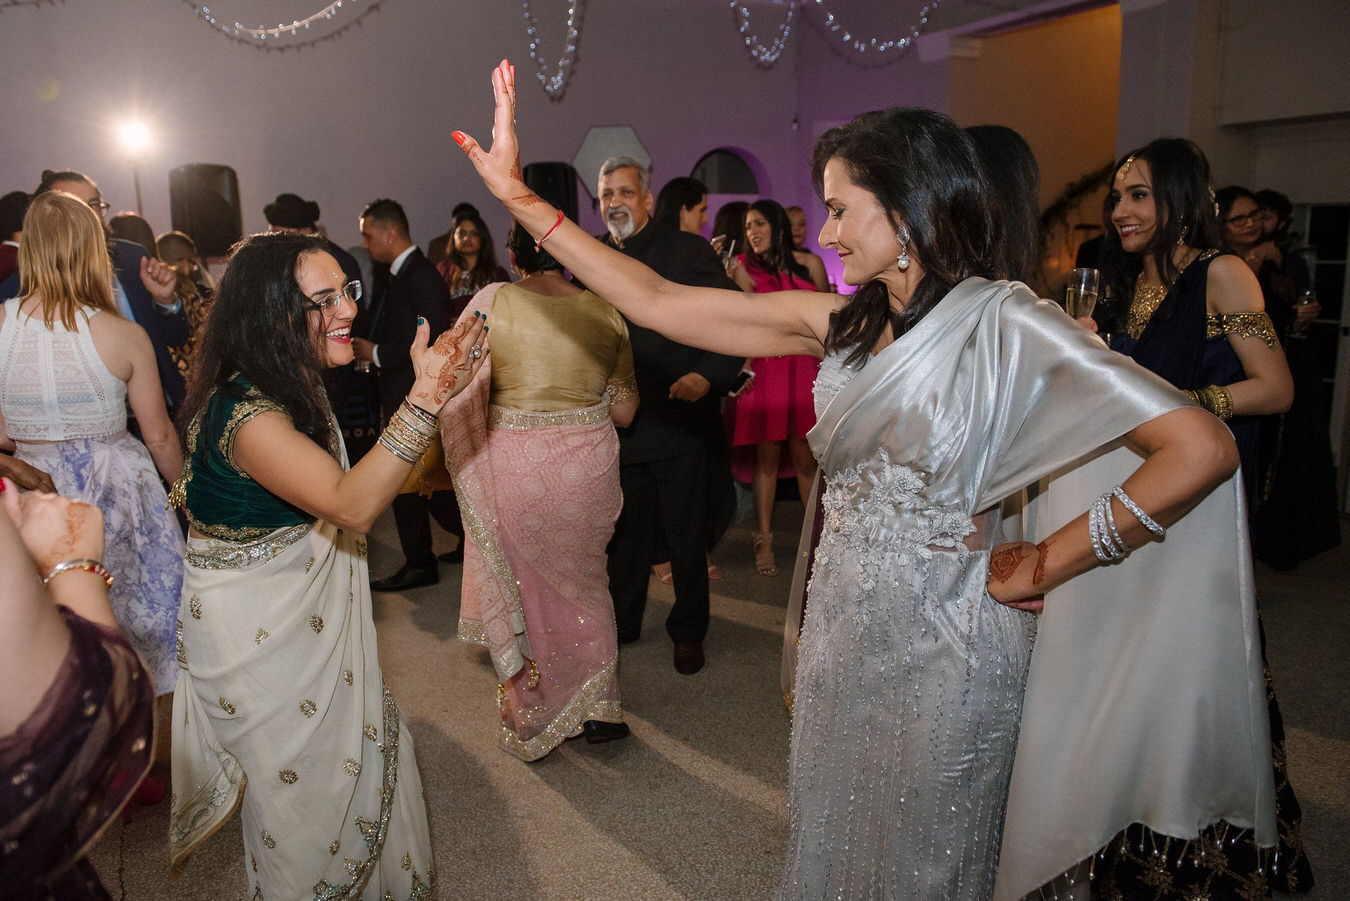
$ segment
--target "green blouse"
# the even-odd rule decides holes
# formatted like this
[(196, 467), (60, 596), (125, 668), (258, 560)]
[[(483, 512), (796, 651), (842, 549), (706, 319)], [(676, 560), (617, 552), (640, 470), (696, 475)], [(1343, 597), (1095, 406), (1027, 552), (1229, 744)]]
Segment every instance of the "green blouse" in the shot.
[(240, 542), (258, 539), (278, 529), (315, 521), (315, 517), (281, 499), (256, 483), (234, 463), (233, 442), (239, 428), (258, 414), (271, 411), (285, 412), (281, 406), (267, 398), (242, 375), (235, 374), (227, 386), (214, 392), (203, 411), (190, 424), (187, 434), (187, 452), (183, 474), (174, 492), (174, 502), (184, 502), (190, 523), (198, 532), (211, 538)]

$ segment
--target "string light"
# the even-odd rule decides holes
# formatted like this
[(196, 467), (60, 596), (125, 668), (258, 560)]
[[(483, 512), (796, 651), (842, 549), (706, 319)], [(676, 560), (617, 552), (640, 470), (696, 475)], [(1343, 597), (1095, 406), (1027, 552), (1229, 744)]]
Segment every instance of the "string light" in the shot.
[[(746, 46), (754, 60), (761, 66), (771, 66), (778, 58), (786, 47), (795, 13), (798, 0), (787, 0), (787, 13), (783, 22), (779, 25), (774, 40), (766, 47), (757, 35), (750, 32), (750, 13), (748, 8), (735, 0), (731, 0), (731, 7), (737, 16), (739, 30)], [(774, 0), (775, 5), (781, 5), (785, 0)]]
[(238, 22), (229, 25), (210, 7), (186, 0), (182, 0), (199, 18), (213, 29), (238, 43), (244, 43), (261, 50), (281, 52), (315, 46), (324, 41), (335, 40), (382, 6), (385, 0), (374, 0), (362, 11), (339, 27), (320, 36), (299, 41), (287, 41), (286, 36), (299, 37), (321, 22), (333, 19), (345, 4), (349, 10), (355, 5), (355, 0), (333, 0), (322, 9), (308, 16), (272, 27), (249, 28)]
[(941, 4), (943, 0), (931, 0), (921, 10), (918, 20), (910, 29), (908, 34), (898, 39), (880, 40), (875, 37), (864, 39), (856, 36), (852, 31), (841, 24), (833, 13), (824, 6), (824, 0), (815, 0), (816, 5), (826, 13), (826, 24), (831, 32), (839, 36), (847, 48), (864, 57), (869, 53), (883, 54), (892, 49), (898, 51), (892, 55), (894, 59), (908, 49), (919, 36), (928, 22), (930, 16)]
[(538, 26), (531, 12), (529, 0), (523, 0), (523, 9), (529, 43), (528, 52), (537, 67), (537, 76), (549, 99), (562, 100), (571, 67), (576, 55), (582, 12), (583, 0), (572, 0), (568, 8), (567, 31), (564, 52), (552, 74), (547, 73), (549, 67), (540, 54), (540, 40)]
[[(38, 7), (45, 4), (56, 6), (57, 0), (0, 0), (0, 12), (6, 10), (26, 6)], [(60, 1), (64, 4), (64, 0)]]

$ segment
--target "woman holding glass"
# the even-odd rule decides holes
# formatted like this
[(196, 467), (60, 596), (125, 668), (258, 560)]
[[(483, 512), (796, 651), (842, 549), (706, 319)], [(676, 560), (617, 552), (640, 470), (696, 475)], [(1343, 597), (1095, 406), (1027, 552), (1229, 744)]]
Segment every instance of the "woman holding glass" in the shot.
[(430, 348), (424, 319), (410, 348), (417, 380), (375, 447), (350, 469), (323, 387), (323, 371), (352, 361), (350, 327), (361, 292), (316, 237), (279, 233), (251, 236), (236, 247), (213, 302), (185, 407), (187, 461), (175, 494), (190, 524), (177, 653), (181, 674), (174, 710), (174, 799), (170, 830), (172, 860), (178, 864), (240, 807), (249, 884), (259, 898), (430, 896), (433, 866), (421, 786), (408, 732), (380, 671), (371, 612), (366, 534), (433, 440), (439, 408), (467, 385), (483, 358), (484, 324), (476, 317), (441, 335)]
[[(1253, 739), (1261, 677), (1236, 586), (1251, 583), (1235, 542), (1220, 544), (1212, 559), (1186, 553), (1197, 523), (1233, 533), (1236, 453), (1223, 425), (1017, 286), (988, 280), (995, 242), (986, 183), (968, 138), (943, 115), (913, 108), (868, 113), (821, 136), (812, 154), (812, 174), (829, 214), (819, 241), (840, 254), (845, 282), (861, 286), (851, 298), (795, 290), (770, 297), (674, 285), (591, 238), (526, 188), (517, 175), (514, 70), (504, 61), (492, 75), (497, 102), (491, 151), (460, 132), (454, 135), (491, 191), (552, 254), (630, 319), (685, 343), (740, 357), (805, 353), (825, 357), (815, 390), (819, 423), (809, 436), (821, 468), (824, 521), (802, 629), (790, 766), (790, 838), (780, 897), (1021, 898), (1089, 857), (1111, 838), (1120, 819), (1198, 823), (1215, 814), (1257, 825), (1261, 840), (1273, 841), (1268, 743)], [(1081, 488), (1100, 495), (1056, 516), (1038, 544), (1004, 540), (997, 511), (1002, 497), (1089, 454), (1094, 456)], [(1222, 592), (1168, 584), (1128, 604), (1110, 603), (1119, 578), (1195, 573), (1198, 561)], [(1187, 682), (1159, 684), (1162, 659), (1186, 669)], [(1031, 616), (1052, 589), (1033, 659)], [(1176, 788), (1196, 769), (1222, 772), (1222, 779)], [(1191, 702), (1224, 709), (1225, 717), (1196, 721)], [(1121, 640), (1145, 623), (1148, 642)], [(1145, 560), (1105, 569), (1132, 552)], [(1164, 550), (1155, 540), (1171, 529), (1178, 532)], [(1112, 698), (1113, 718), (1099, 716), (1106, 697)]]

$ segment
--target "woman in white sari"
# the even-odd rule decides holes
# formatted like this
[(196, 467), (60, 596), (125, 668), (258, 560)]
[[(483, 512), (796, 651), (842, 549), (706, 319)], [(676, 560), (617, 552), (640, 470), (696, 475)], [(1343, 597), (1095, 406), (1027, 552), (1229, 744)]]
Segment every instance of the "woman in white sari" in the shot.
[[(945, 116), (916, 108), (869, 113), (821, 137), (813, 153), (813, 176), (830, 215), (819, 243), (840, 253), (845, 283), (862, 286), (852, 298), (792, 291), (765, 297), (677, 286), (592, 240), (525, 187), (517, 174), (513, 69), (504, 62), (492, 75), (497, 101), (491, 150), (454, 133), (489, 188), (550, 252), (632, 320), (684, 343), (739, 356), (811, 354), (824, 358), (815, 393), (820, 419), (808, 438), (821, 465), (825, 518), (802, 632), (790, 766), (790, 840), (780, 898), (1019, 898), (1078, 865), (1130, 820), (1185, 838), (1220, 816), (1254, 825), (1267, 844), (1273, 837), (1260, 679), (1249, 600), (1230, 583), (1250, 573), (1234, 544), (1214, 563), (1187, 554), (1188, 526), (1176, 528), (1181, 547), (1150, 546), (1207, 496), (1232, 505), (1236, 453), (1223, 425), (1145, 371), (1112, 355), (1058, 311), (1016, 284), (987, 281), (997, 237), (983, 176), (969, 139)], [(1000, 498), (1118, 441), (1126, 442), (1086, 481), (1092, 492), (1037, 544), (1004, 541), (996, 512)], [(1053, 594), (1031, 663), (1032, 610), (1040, 610), (1046, 593), (1132, 549), (1189, 566), (1192, 578), (1143, 598), (1116, 592), (1108, 576), (1149, 570), (1136, 561), (1096, 573), (1095, 592)], [(1147, 692), (1163, 661), (1192, 678), (1183, 705)], [(1012, 765), (1028, 668), (1031, 672), (1017, 771)], [(1205, 707), (1209, 689), (1231, 705), (1220, 715)], [(1137, 620), (1128, 646), (1117, 629), (1122, 615)], [(1016, 828), (999, 849), (1006, 808)], [(1120, 708), (1119, 717), (1094, 716), (1106, 703)]]
[(177, 643), (180, 678), (174, 709), (171, 851), (176, 866), (237, 809), (241, 809), (248, 881), (256, 898), (429, 898), (434, 874), (424, 803), (410, 738), (380, 671), (371, 612), (365, 534), (437, 434), (436, 412), (468, 383), (483, 359), (484, 320), (467, 320), (429, 346), (423, 320), (410, 349), (418, 376), (411, 393), (374, 448), (350, 469), (324, 392), (322, 370), (351, 361), (350, 326), (360, 294), (317, 238), (277, 234), (252, 236), (237, 248), (221, 281), (185, 406), (187, 461), (173, 500), (184, 505), (191, 525)]

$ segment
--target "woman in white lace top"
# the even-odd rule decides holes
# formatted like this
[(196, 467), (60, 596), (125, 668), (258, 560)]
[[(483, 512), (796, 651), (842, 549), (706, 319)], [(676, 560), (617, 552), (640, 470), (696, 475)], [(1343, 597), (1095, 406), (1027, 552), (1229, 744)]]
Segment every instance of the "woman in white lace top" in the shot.
[[(15, 457), (49, 473), (61, 495), (100, 507), (105, 520), (105, 565), (115, 578), (108, 598), (122, 630), (147, 665), (159, 695), (171, 692), (176, 682), (175, 633), (185, 543), (160, 479), (174, 481), (182, 469), (182, 451), (167, 412), (150, 340), (141, 326), (119, 315), (102, 224), (91, 208), (73, 195), (53, 190), (33, 199), (24, 221), (24, 238), (19, 252), (22, 296), (6, 300), (0, 313), (0, 448), (15, 448)], [(127, 432), (127, 405), (136, 419), (144, 444)], [(154, 275), (171, 278), (173, 272), (153, 270)]]

